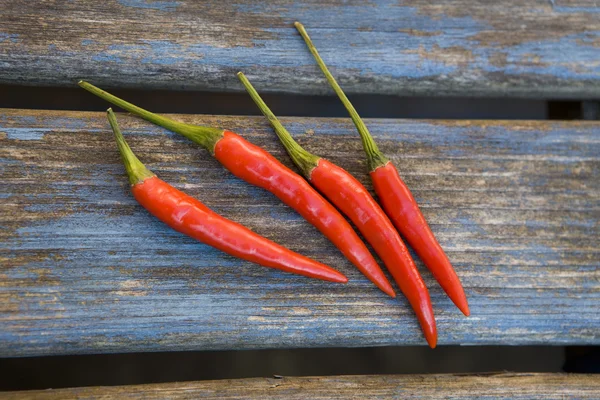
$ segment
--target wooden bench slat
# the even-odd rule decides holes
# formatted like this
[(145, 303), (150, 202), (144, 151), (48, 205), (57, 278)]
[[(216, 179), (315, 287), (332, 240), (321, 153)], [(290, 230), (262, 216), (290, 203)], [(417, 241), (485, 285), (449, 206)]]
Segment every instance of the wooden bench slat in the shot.
[(500, 373), (477, 375), (391, 375), (363, 376), (297, 377), (238, 379), (108, 387), (91, 387), (2, 393), (4, 398), (16, 400), (28, 398), (45, 399), (85, 399), (128, 398), (153, 399), (163, 398), (176, 399), (235, 399), (239, 398), (324, 399), (386, 399), (390, 398), (415, 399), (497, 399), (501, 398), (520, 399), (562, 399), (566, 398), (595, 399), (600, 395), (600, 381), (596, 375), (577, 374), (525, 373)]
[(366, 5), (360, 0), (337, 2), (282, 0), (258, 3), (246, 0), (213, 2), (134, 0), (115, 0), (98, 3), (57, 1), (35, 2), (0, 0), (3, 11), (0, 15), (0, 83), (57, 86), (72, 86), (82, 77), (104, 87), (178, 90), (243, 91), (234, 73), (242, 69), (261, 92), (290, 92), (306, 94), (333, 94), (292, 24), (296, 19), (304, 22), (325, 60), (348, 93), (443, 96), (510, 96), (542, 98), (597, 98), (600, 87), (600, 67), (597, 62), (600, 43), (600, 9), (595, 2), (583, 0), (557, 0), (505, 1), (492, 4), (484, 0), (398, 2), (389, 0), (377, 0)]
[[(269, 193), (238, 180), (199, 147), (185, 139), (131, 116), (119, 115), (122, 128), (138, 157), (165, 180), (201, 199), (207, 206), (290, 248), (340, 269), (351, 279), (346, 286), (315, 281), (242, 262), (172, 231), (149, 215), (133, 199), (104, 113), (0, 110), (0, 261), (0, 356), (10, 356), (149, 351), (425, 344), (414, 316), (405, 299), (390, 300), (365, 279), (318, 231)], [(600, 122), (542, 122), (370, 120), (366, 121), (384, 153), (396, 162), (464, 283), (473, 316), (464, 319), (419, 261), (436, 313), (441, 344), (600, 344), (600, 291), (598, 242), (600, 231)], [(303, 145), (345, 167), (371, 189), (360, 141), (349, 119), (281, 118)], [(291, 162), (263, 117), (176, 116), (179, 120), (229, 128), (266, 149), (291, 167)]]

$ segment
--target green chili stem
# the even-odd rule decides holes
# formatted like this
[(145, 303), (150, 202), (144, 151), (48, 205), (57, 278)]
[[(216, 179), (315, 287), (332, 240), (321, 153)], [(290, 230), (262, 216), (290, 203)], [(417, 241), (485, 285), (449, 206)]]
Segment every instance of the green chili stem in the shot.
[(120, 130), (114, 113), (110, 107), (107, 111), (108, 120), (114, 133), (118, 148), (131, 184), (134, 185), (142, 182), (146, 179), (155, 176), (151, 171), (147, 169), (135, 155), (125, 140)]
[(268, 107), (254, 88), (242, 72), (238, 72), (238, 77), (253, 100), (263, 114), (269, 121), (286, 150), (294, 162), (306, 177), (309, 178), (312, 171), (318, 164), (320, 157), (310, 153), (303, 148), (295, 141), (291, 135), (282, 125), (277, 118)]
[(223, 136), (223, 130), (216, 128), (192, 125), (183, 123), (158, 115), (136, 106), (109, 93), (85, 81), (80, 81), (79, 86), (97, 96), (125, 110), (143, 118), (150, 122), (180, 134), (184, 136), (207, 149), (211, 154), (214, 153), (214, 148), (216, 144)]
[(305, 29), (303, 25), (299, 22), (295, 22), (294, 24), (304, 40), (327, 80), (346, 108), (361, 137), (362, 143), (368, 160), (370, 171), (387, 164), (388, 160), (379, 150), (369, 131), (359, 115), (323, 61)]

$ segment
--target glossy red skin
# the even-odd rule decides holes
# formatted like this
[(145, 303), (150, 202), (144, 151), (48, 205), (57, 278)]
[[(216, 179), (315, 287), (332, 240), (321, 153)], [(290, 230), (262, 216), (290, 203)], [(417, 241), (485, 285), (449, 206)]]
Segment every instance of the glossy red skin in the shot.
[(437, 345), (437, 330), (429, 293), (405, 245), (389, 219), (365, 187), (348, 172), (326, 160), (321, 159), (309, 178), (316, 188), (347, 216), (351, 219), (381, 258), (415, 311), (429, 346), (433, 348)]
[(454, 303), (466, 316), (470, 315), (468, 303), (464, 290), (459, 279), (448, 258), (433, 234), (409, 189), (400, 177), (396, 167), (389, 161), (387, 164), (374, 170), (370, 173), (375, 190), (384, 209), (395, 226), (415, 250), (428, 268)]
[(392, 287), (366, 246), (343, 216), (302, 177), (288, 168), (263, 149), (247, 141), (240, 136), (230, 131), (224, 131), (224, 137), (216, 143), (214, 150), (214, 156), (233, 174), (251, 184), (268, 190), (296, 211), (320, 231), (366, 276), (378, 287), (390, 296), (395, 297), (395, 293)]
[(293, 252), (253, 232), (247, 228), (223, 217), (212, 211), (199, 201), (174, 188), (165, 182), (154, 176), (134, 185), (132, 189), (133, 194), (137, 201), (153, 215), (175, 230), (191, 237), (236, 257), (268, 267), (309, 277), (334, 282), (346, 283), (347, 279), (343, 274), (325, 265)]

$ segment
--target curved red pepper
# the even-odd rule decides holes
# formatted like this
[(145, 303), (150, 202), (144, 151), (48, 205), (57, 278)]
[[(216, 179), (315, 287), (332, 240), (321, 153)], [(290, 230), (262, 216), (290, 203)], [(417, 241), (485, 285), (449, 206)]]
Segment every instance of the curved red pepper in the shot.
[(158, 178), (141, 163), (130, 149), (119, 130), (114, 113), (109, 109), (109, 120), (115, 134), (116, 140), (132, 185), (132, 192), (137, 201), (153, 215), (175, 230), (236, 257), (268, 267), (313, 278), (346, 284), (347, 279), (344, 275), (329, 267), (285, 248), (253, 232), (247, 228), (215, 213), (198, 200), (176, 189)]
[(380, 257), (415, 311), (427, 341), (432, 348), (436, 347), (437, 337), (436, 324), (428, 290), (412, 259), (408, 250), (389, 219), (364, 186), (349, 173), (335, 164), (321, 158), (309, 177), (312, 184), (345, 214), (350, 218)]
[(288, 153), (309, 181), (352, 221), (381, 258), (415, 311), (428, 344), (433, 348), (437, 345), (437, 330), (429, 293), (406, 247), (388, 217), (362, 184), (346, 171), (326, 160), (308, 152), (299, 145), (282, 125), (260, 97), (241, 71), (238, 76), (248, 92), (261, 111), (268, 119)]
[(263, 188), (273, 193), (286, 204), (294, 209), (318, 229), (364, 274), (378, 287), (388, 295), (395, 297), (395, 292), (366, 246), (343, 216), (300, 176), (288, 168), (267, 152), (259, 147), (254, 145), (232, 132), (214, 128), (185, 124), (151, 113), (106, 92), (82, 80), (78, 85), (94, 94), (153, 123), (179, 133), (209, 150), (228, 170), (238, 177), (252, 184)]
[(396, 227), (404, 236), (420, 257), (444, 290), (455, 304), (466, 316), (470, 315), (468, 303), (464, 290), (459, 279), (448, 258), (435, 237), (410, 191), (400, 177), (396, 168), (392, 163), (388, 163), (370, 172), (374, 188), (384, 209)]
[(394, 165), (381, 153), (364, 123), (324, 63), (302, 24), (296, 21), (295, 25), (325, 76), (349, 113), (360, 135), (367, 158), (370, 174), (376, 192), (383, 207), (395, 226), (412, 246), (447, 294), (464, 315), (469, 316), (470, 312), (467, 299), (461, 283), (447, 256), (433, 234), (419, 208), (418, 204), (405, 184), (400, 177)]

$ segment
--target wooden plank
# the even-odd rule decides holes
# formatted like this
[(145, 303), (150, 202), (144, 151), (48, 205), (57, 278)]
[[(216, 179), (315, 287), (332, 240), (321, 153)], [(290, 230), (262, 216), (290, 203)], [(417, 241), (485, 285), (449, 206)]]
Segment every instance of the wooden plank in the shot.
[(123, 398), (156, 399), (162, 398), (177, 399), (243, 399), (247, 398), (304, 399), (444, 399), (560, 399), (570, 398), (585, 399), (597, 399), (600, 395), (600, 380), (596, 375), (576, 374), (525, 374), (500, 373), (479, 375), (399, 375), (355, 376), (262, 378), (206, 381), (128, 386), (74, 388), (39, 391), (7, 392), (2, 394), (5, 399), (90, 399)]
[[(119, 116), (122, 128), (139, 158), (164, 179), (203, 201), (211, 208), (288, 247), (340, 269), (351, 279), (347, 286), (314, 281), (242, 262), (167, 229), (133, 200), (104, 113), (3, 110), (0, 115), (1, 202), (0, 356), (180, 350), (363, 346), (425, 344), (416, 321), (404, 298), (390, 300), (355, 270), (321, 234), (271, 194), (240, 181), (193, 143), (131, 116)], [(420, 263), (436, 311), (440, 344), (600, 344), (599, 218), (600, 214), (600, 123), (592, 122), (413, 121), (384, 119), (366, 121), (382, 149), (398, 166), (461, 277), (470, 301), (472, 316), (464, 319)], [(360, 141), (349, 119), (281, 118), (304, 146), (342, 165), (370, 188)], [(182, 121), (230, 128), (292, 165), (263, 117), (179, 116)]]
[(115, 88), (174, 89), (243, 92), (235, 73), (242, 69), (261, 92), (290, 92), (308, 94), (333, 94), (292, 24), (297, 19), (305, 24), (324, 58), (347, 93), (371, 93), (400, 95), (528, 97), (537, 98), (597, 98), (600, 87), (600, 65), (598, 61), (600, 42), (600, 7), (591, 0), (513, 0), (491, 3), (485, 0), (400, 1), (386, 0), (317, 1), (281, 0), (262, 2), (243, 0), (196, 1), (182, 0), (172, 1), (134, 0), (25, 2), (14, 0), (0, 0), (0, 83), (34, 85), (73, 86), (77, 80), (85, 78), (98, 85)]

